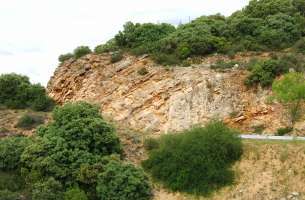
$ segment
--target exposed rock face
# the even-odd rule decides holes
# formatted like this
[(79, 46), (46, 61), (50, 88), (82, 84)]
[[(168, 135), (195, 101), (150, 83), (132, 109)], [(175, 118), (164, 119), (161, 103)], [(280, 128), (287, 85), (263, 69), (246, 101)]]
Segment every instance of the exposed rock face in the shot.
[[(66, 62), (57, 68), (48, 85), (48, 94), (60, 103), (83, 100), (98, 104), (104, 116), (110, 117), (116, 121), (124, 123), (135, 129), (157, 132), (165, 132), (182, 130), (196, 124), (204, 123), (212, 119), (219, 118), (236, 127), (242, 128), (246, 131), (252, 131), (258, 125), (266, 127), (265, 131), (270, 132), (275, 130), (279, 127), (286, 125), (286, 121), (283, 117), (283, 109), (279, 104), (267, 105), (266, 101), (271, 91), (259, 89), (255, 91), (245, 88), (243, 82), (247, 72), (235, 69), (224, 73), (212, 70), (207, 67), (213, 58), (193, 67), (177, 67), (169, 69), (155, 64), (146, 57), (139, 58), (131, 56), (125, 56), (123, 60), (115, 64), (110, 63), (110, 55), (104, 55), (88, 55), (75, 61), (71, 60)], [(140, 75), (136, 72), (145, 66), (149, 73), (145, 75)]]

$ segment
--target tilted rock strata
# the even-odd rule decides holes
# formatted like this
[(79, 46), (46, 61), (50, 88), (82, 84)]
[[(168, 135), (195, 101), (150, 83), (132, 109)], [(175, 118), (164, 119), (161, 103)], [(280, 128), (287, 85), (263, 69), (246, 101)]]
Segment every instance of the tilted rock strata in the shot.
[[(168, 68), (157, 65), (144, 56), (140, 58), (126, 55), (122, 61), (112, 64), (110, 60), (110, 55), (95, 55), (91, 54), (75, 61), (69, 60), (57, 68), (48, 85), (48, 94), (59, 103), (84, 100), (100, 105), (103, 115), (126, 124), (132, 128), (144, 131), (163, 132), (177, 131), (185, 129), (197, 124), (204, 123), (212, 119), (222, 119), (233, 126), (241, 128), (245, 131), (251, 131), (259, 126), (266, 127), (265, 131), (273, 132), (279, 127), (287, 125), (283, 113), (283, 108), (278, 104), (269, 105), (265, 103), (271, 91), (259, 89), (255, 91), (246, 88), (243, 83), (247, 72), (243, 70), (230, 70), (224, 73), (211, 70), (207, 66), (211, 64), (207, 61), (193, 67), (178, 67)], [(138, 70), (144, 67), (150, 72), (145, 75), (138, 74)]]

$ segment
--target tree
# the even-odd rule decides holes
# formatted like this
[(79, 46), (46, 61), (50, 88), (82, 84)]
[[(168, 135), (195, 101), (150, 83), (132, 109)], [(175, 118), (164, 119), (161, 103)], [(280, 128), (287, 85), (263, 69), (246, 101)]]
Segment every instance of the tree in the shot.
[(208, 195), (215, 190), (224, 186), (232, 184), (234, 179), (234, 173), (231, 169), (231, 166), (242, 156), (242, 148), (241, 139), (237, 136), (237, 132), (227, 127), (221, 122), (211, 122), (205, 127), (200, 127), (187, 130), (179, 134), (173, 134), (161, 136), (158, 146), (149, 152), (149, 158), (143, 162), (144, 169), (151, 173), (152, 177), (171, 190), (176, 191), (185, 192), (198, 195)]
[(305, 99), (305, 78), (303, 74), (301, 73), (290, 73), (285, 75), (284, 76), (284, 77), (274, 82), (272, 87), (274, 94), (276, 98), (277, 99), (289, 108), (291, 120), (292, 124), (293, 124), (297, 121), (300, 116), (301, 111), (301, 105), (302, 103)]
[(65, 192), (64, 196), (64, 200), (88, 200), (87, 196), (86, 196), (85, 192), (78, 187), (73, 187), (71, 188)]
[(152, 198), (152, 192), (149, 183), (148, 178), (141, 169), (139, 169), (130, 164), (126, 164), (119, 161), (111, 160), (105, 167), (103, 172), (99, 174), (98, 183), (96, 188), (99, 200), (123, 200), (127, 199), (148, 200)]
[(31, 108), (37, 111), (48, 111), (53, 108), (53, 104), (54, 104), (53, 100), (46, 95), (45, 88), (38, 84), (31, 84), (28, 77), (11, 73), (13, 74), (6, 74), (0, 75), (0, 104), (10, 108), (17, 109), (27, 108)]
[(33, 185), (32, 200), (63, 200), (63, 188), (60, 182), (56, 181), (54, 178), (50, 178), (45, 181), (39, 182), (38, 182)]
[(66, 189), (79, 184), (82, 189), (94, 196), (95, 190), (92, 191), (96, 183), (97, 175), (108, 162), (104, 157), (116, 154), (120, 155), (122, 151), (119, 139), (117, 136), (113, 127), (104, 121), (100, 115), (97, 107), (84, 102), (77, 102), (75, 103), (69, 103), (61, 107), (55, 108), (53, 112), (53, 122), (41, 127), (37, 130), (35, 139), (33, 143), (25, 149), (21, 157), (22, 163), (22, 172), (28, 184), (41, 186), (41, 180), (48, 180), (51, 178), (60, 183), (64, 189)]
[(20, 167), (20, 158), (25, 148), (31, 144), (31, 139), (27, 137), (21, 136), (11, 136), (1, 139), (0, 140), (0, 170), (6, 171), (11, 170), (15, 170)]
[(74, 53), (73, 53), (75, 58), (77, 59), (88, 54), (92, 52), (90, 48), (87, 46), (81, 46), (77, 47), (74, 51)]
[(305, 1), (303, 0), (293, 0), (292, 2), (294, 7), (304, 16), (305, 16)]

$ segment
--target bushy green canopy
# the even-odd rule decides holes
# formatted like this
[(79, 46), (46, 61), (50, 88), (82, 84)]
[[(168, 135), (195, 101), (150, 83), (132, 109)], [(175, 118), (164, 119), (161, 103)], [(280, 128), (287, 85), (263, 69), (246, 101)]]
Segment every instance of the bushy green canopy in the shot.
[(10, 74), (6, 74), (0, 75), (0, 104), (14, 109), (27, 108), (31, 108), (37, 111), (47, 111), (52, 109), (54, 103), (46, 94), (45, 88), (38, 84), (31, 84), (28, 77), (12, 73)]
[(154, 179), (160, 182), (165, 186), (174, 191), (177, 191), (200, 195), (207, 195), (221, 187), (232, 183), (234, 179), (234, 173), (230, 168), (235, 161), (239, 160), (242, 154), (242, 146), (241, 141), (236, 134), (237, 132), (228, 128), (221, 122), (212, 122), (205, 127), (194, 128), (181, 133), (173, 134), (162, 136), (159, 140), (159, 144), (149, 152), (149, 158), (145, 161), (143, 163), (144, 168), (151, 174)]

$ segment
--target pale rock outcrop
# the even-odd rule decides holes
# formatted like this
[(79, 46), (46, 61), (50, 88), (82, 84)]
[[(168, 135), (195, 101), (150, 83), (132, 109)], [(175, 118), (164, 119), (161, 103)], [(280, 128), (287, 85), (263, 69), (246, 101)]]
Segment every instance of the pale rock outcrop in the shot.
[[(243, 82), (247, 72), (238, 68), (224, 72), (218, 72), (207, 67), (217, 58), (211, 57), (192, 67), (180, 67), (166, 68), (153, 63), (148, 57), (137, 57), (125, 55), (123, 60), (113, 64), (110, 61), (110, 54), (96, 55), (91, 54), (77, 60), (70, 60), (59, 66), (56, 70), (48, 85), (48, 94), (60, 103), (83, 100), (98, 104), (104, 116), (109, 117), (118, 122), (126, 124), (132, 128), (144, 131), (152, 131), (158, 133), (183, 130), (197, 124), (201, 124), (213, 119), (222, 119), (231, 126), (241, 128), (245, 131), (251, 132), (254, 124), (258, 122), (266, 127), (265, 132), (273, 132), (279, 127), (284, 126), (288, 123), (283, 114), (283, 107), (279, 104), (267, 105), (266, 100), (270, 94), (270, 90), (256, 89), (248, 89), (244, 86)], [(149, 73), (145, 75), (140, 75), (136, 72), (145, 66)]]

